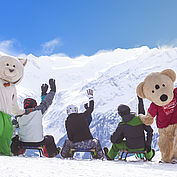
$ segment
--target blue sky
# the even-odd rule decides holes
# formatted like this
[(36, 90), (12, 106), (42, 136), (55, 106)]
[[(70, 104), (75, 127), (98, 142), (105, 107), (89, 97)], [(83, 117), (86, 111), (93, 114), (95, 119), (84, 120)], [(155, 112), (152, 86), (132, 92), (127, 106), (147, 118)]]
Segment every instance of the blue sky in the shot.
[(92, 55), (100, 50), (108, 50), (118, 48), (130, 48), (139, 47), (145, 45), (151, 48), (163, 45), (177, 46), (177, 0), (4, 0), (0, 0), (0, 51), (13, 54), (18, 54), (22, 53), (29, 54), (31, 53), (36, 56), (45, 55), (50, 55), (56, 53), (63, 53), (71, 57), (75, 57), (82, 54), (87, 55)]

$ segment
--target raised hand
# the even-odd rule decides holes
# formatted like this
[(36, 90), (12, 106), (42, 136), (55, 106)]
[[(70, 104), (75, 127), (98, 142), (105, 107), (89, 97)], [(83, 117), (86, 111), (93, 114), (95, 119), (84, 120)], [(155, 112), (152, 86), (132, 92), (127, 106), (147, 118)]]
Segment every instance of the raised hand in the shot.
[(55, 81), (54, 79), (50, 79), (49, 82), (49, 83), (51, 90), (52, 91), (56, 92), (56, 88)]
[(93, 99), (93, 90), (92, 89), (88, 89), (86, 92), (87, 96), (89, 99)]
[(47, 94), (48, 86), (47, 84), (42, 84), (41, 89), (41, 95), (46, 95)]

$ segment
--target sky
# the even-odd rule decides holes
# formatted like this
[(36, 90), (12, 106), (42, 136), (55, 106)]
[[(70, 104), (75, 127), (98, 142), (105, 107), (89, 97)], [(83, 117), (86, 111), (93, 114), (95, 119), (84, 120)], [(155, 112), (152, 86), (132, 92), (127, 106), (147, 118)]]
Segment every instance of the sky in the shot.
[(112, 50), (118, 48), (128, 49), (143, 46), (147, 46), (151, 48), (157, 47), (165, 45), (172, 46), (177, 46), (177, 0), (14, 0), (5, 0), (7, 1), (0, 0), (0, 51), (10, 54), (17, 55), (23, 53), (27, 55), (32, 54), (36, 56), (57, 54), (56, 53), (64, 54), (73, 58), (82, 55), (90, 56), (101, 50)]

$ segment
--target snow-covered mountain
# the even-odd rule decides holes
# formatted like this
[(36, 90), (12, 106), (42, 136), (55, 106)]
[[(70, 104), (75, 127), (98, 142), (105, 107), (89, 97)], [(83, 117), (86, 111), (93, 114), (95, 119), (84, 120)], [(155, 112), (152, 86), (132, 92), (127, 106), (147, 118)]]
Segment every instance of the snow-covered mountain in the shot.
[[(136, 87), (144, 78), (148, 74), (154, 71), (160, 71), (164, 69), (170, 68), (177, 72), (177, 48), (172, 48), (150, 49), (147, 47), (140, 47), (142, 48), (126, 49), (117, 49), (110, 51), (101, 51), (92, 56), (80, 56), (76, 58), (72, 58), (62, 55), (42, 56), (38, 58), (32, 55), (26, 56), (28, 60), (27, 66), (25, 68), (25, 74), (22, 82), (18, 85), (17, 90), (19, 101), (22, 107), (23, 98), (28, 97), (32, 97), (37, 99), (38, 103), (40, 102), (40, 90), (41, 84), (47, 82), (50, 78), (54, 78), (56, 80), (57, 88), (57, 92), (52, 105), (46, 114), (43, 122), (45, 134), (51, 134), (55, 137), (55, 141), (61, 146), (66, 138), (66, 133), (64, 123), (67, 116), (65, 108), (70, 104), (76, 104), (80, 109), (80, 111), (84, 111), (83, 104), (88, 101), (85, 93), (86, 89), (90, 88), (94, 89), (95, 108), (92, 122), (90, 126), (93, 135), (101, 141), (102, 146), (106, 146), (110, 147), (110, 136), (116, 128), (120, 118), (117, 113), (117, 109), (118, 105), (124, 103), (130, 106), (132, 111), (137, 112), (137, 106)], [(153, 141), (153, 147), (158, 149), (157, 143), (158, 135), (157, 129), (155, 123), (153, 125), (154, 132)], [(150, 103), (146, 99), (145, 101), (146, 111)]]

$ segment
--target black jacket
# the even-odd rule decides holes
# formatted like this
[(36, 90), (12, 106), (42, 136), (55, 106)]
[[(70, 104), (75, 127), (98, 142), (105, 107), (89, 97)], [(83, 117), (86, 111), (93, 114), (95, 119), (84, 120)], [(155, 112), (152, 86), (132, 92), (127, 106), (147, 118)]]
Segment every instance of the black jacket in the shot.
[[(132, 113), (122, 116), (122, 122), (120, 122), (116, 130), (111, 137), (111, 142), (115, 144), (121, 143), (125, 137), (126, 141), (126, 144), (129, 149), (133, 149), (146, 148), (151, 146), (152, 139), (153, 133), (153, 128), (152, 130), (151, 126), (147, 126), (141, 122), (141, 121), (138, 116), (135, 116), (135, 113)], [(141, 98), (138, 98), (138, 113), (145, 114), (144, 106), (143, 101)], [(148, 132), (147, 133), (147, 136), (145, 140), (145, 135), (144, 131)]]
[(93, 139), (93, 137), (91, 133), (89, 128), (88, 119), (93, 111), (94, 107), (94, 101), (92, 100), (90, 101), (89, 102), (89, 106), (84, 113), (73, 113), (68, 116), (65, 122), (65, 125), (67, 133), (69, 140), (73, 142), (73, 143), (82, 141), (86, 140)]
[[(125, 137), (126, 141), (126, 144), (129, 149), (135, 149), (144, 148), (147, 146), (151, 146), (152, 139), (153, 133), (153, 129), (149, 126), (147, 126), (140, 121), (139, 117), (138, 117), (131, 113), (126, 118), (124, 117), (122, 122), (120, 122), (116, 130), (111, 137), (111, 142), (115, 144), (118, 144), (122, 142)], [(145, 141), (145, 135), (144, 131), (148, 132), (147, 133), (147, 138)]]

